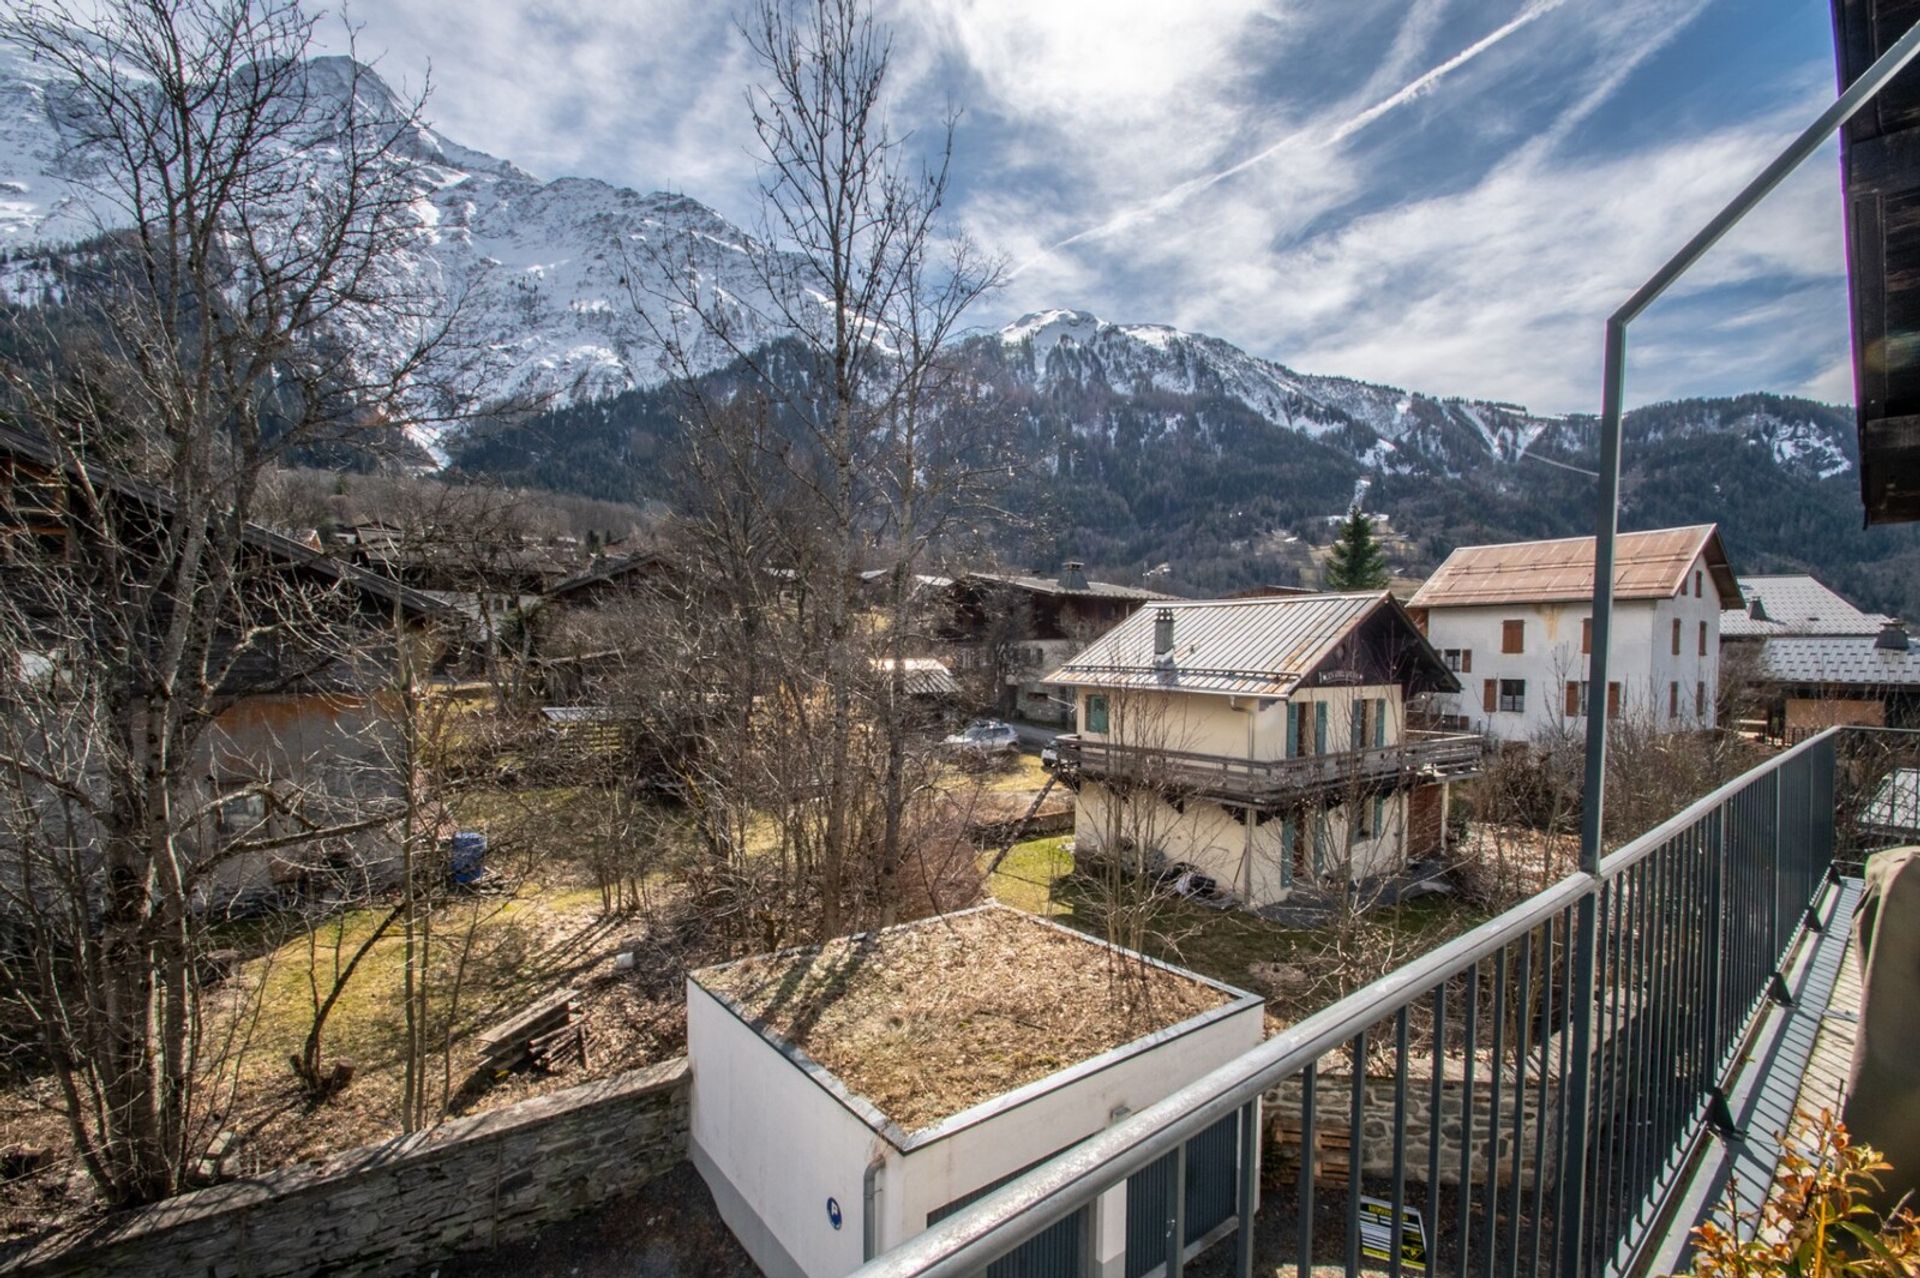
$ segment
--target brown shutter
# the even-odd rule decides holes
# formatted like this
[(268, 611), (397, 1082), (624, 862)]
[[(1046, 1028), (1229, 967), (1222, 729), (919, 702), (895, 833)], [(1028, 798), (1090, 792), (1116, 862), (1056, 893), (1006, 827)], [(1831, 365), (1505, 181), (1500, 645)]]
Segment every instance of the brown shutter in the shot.
[(1707, 622), (1703, 620), (1699, 622), (1698, 647), (1698, 655), (1706, 657), (1708, 650), (1708, 629)]
[(1682, 621), (1678, 618), (1674, 618), (1671, 623), (1672, 637), (1672, 655), (1678, 656), (1681, 652), (1682, 642)]
[(1620, 684), (1616, 682), (1609, 682), (1607, 689), (1607, 715), (1609, 719), (1619, 718), (1620, 710)]
[(1490, 714), (1496, 707), (1496, 681), (1490, 678), (1483, 681), (1483, 709)]
[(1524, 648), (1524, 620), (1508, 620), (1503, 622), (1502, 649), (1503, 653), (1521, 653)]
[(1578, 715), (1579, 711), (1579, 682), (1569, 680), (1565, 686), (1565, 713), (1570, 716)]
[(1669, 707), (1668, 718), (1677, 718), (1679, 713), (1678, 690), (1679, 686), (1677, 681), (1670, 681)]
[(1471, 672), (1472, 649), (1462, 649), (1460, 652), (1460, 672)]
[(1582, 629), (1581, 650), (1582, 654), (1590, 654), (1592, 649), (1592, 619), (1589, 617), (1582, 620)]

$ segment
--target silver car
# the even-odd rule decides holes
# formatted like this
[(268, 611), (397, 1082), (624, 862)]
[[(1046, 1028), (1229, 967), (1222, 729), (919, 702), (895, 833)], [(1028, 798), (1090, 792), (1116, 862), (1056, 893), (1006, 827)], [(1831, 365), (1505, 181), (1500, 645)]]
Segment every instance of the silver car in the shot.
[(981, 757), (986, 757), (1014, 753), (1019, 747), (1019, 736), (1010, 725), (998, 720), (976, 720), (960, 732), (946, 737), (941, 744), (951, 751)]

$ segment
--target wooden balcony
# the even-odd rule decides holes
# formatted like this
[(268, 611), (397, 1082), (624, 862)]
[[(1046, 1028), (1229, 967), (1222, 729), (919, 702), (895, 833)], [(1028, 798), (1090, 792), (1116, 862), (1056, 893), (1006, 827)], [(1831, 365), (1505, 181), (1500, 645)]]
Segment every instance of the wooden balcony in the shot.
[(1480, 773), (1488, 746), (1485, 738), (1475, 734), (1411, 732), (1401, 742), (1382, 747), (1272, 760), (1240, 758), (1086, 740), (1077, 735), (1062, 735), (1045, 761), (1064, 780), (1090, 779), (1163, 789), (1172, 794), (1260, 806), (1275, 806), (1316, 797), (1392, 791), (1425, 783), (1463, 779)]

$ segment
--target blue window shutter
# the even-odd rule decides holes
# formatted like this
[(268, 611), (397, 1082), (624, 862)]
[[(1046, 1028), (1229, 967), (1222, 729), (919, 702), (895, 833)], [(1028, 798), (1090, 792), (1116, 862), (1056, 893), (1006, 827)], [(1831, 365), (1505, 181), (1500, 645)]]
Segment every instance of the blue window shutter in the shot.
[(1290, 758), (1295, 756), (1300, 724), (1300, 705), (1289, 702), (1287, 706), (1287, 726), (1283, 757)]
[(1376, 701), (1374, 725), (1374, 746), (1383, 748), (1386, 744), (1386, 727), (1388, 711), (1388, 699), (1381, 698)]
[(1357, 699), (1352, 705), (1350, 711), (1351, 724), (1350, 741), (1350, 748), (1354, 750), (1364, 749), (1366, 742), (1366, 715), (1367, 701)]
[(1327, 750), (1328, 722), (1328, 704), (1324, 701), (1316, 701), (1314, 705), (1315, 711), (1315, 754), (1324, 754)]
[(1291, 887), (1293, 880), (1293, 861), (1296, 845), (1296, 818), (1290, 815), (1282, 818), (1281, 827), (1281, 843), (1282, 857), (1280, 878), (1282, 887)]

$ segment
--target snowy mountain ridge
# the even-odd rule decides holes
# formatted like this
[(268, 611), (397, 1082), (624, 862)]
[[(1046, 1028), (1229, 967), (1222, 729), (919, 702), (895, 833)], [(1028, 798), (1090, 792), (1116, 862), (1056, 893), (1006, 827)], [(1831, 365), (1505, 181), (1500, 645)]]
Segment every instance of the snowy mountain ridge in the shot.
[[(663, 192), (646, 194), (586, 177), (547, 180), (420, 124), (404, 133), (399, 148), (411, 166), (418, 233), (389, 267), (459, 320), (478, 348), (472, 355), (480, 401), (532, 400), (552, 409), (658, 385), (681, 372), (705, 373), (782, 334), (777, 317), (804, 309), (795, 264), (776, 261), (746, 233), (694, 198)], [(1508, 403), (1440, 398), (1343, 377), (1303, 374), (1218, 338), (1158, 324), (1113, 324), (1079, 309), (1039, 311), (969, 343), (991, 352), (1007, 382), (1050, 397), (1079, 430), (1099, 430), (1097, 403), (1151, 398), (1167, 430), (1187, 419), (1211, 431), (1207, 402), (1231, 401), (1265, 424), (1340, 448), (1370, 472), (1456, 474), (1491, 463), (1517, 463), (1538, 445), (1575, 447), (1582, 428)], [(46, 255), (116, 224), (110, 186), (72, 160), (71, 107), (49, 69), (0, 49), (0, 248), (0, 297), (20, 304), (58, 297)], [(1738, 429), (1782, 465), (1830, 476), (1851, 467), (1845, 447), (1817, 422), (1766, 418), (1700, 421), (1701, 429)], [(378, 118), (401, 119), (404, 105), (375, 73), (337, 56), (307, 62), (308, 92), (323, 105), (356, 93), (356, 106)], [(406, 348), (408, 320), (356, 319), (347, 337), (371, 361)], [(706, 330), (687, 303), (697, 297), (700, 311), (725, 317), (726, 341)], [(416, 436), (432, 456), (444, 460), (440, 439), (425, 431)], [(779, 299), (768, 289), (769, 274), (781, 279)]]

